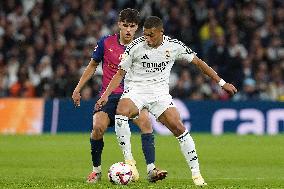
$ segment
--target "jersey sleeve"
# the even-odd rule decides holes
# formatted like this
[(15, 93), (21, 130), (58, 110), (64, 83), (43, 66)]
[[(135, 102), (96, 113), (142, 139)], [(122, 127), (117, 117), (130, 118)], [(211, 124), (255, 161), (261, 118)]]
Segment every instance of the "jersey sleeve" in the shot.
[(127, 72), (130, 67), (132, 64), (132, 58), (133, 48), (131, 47), (134, 47), (130, 44), (131, 45), (128, 45), (122, 56), (121, 63), (120, 61), (119, 67), (125, 71)]
[(176, 60), (177, 59), (184, 59), (188, 61), (189, 62), (191, 62), (196, 54), (194, 51), (193, 51), (183, 43), (179, 41), (177, 45), (178, 45), (178, 52)]
[(103, 60), (104, 50), (104, 41), (106, 37), (102, 37), (97, 43), (96, 47), (95, 47), (93, 52), (92, 55), (93, 60), (94, 60), (98, 63), (102, 61)]

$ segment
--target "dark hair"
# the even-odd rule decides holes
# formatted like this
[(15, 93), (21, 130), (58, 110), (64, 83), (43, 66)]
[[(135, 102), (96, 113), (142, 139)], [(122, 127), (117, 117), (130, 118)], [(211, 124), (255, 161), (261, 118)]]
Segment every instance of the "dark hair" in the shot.
[(159, 17), (155, 16), (150, 16), (147, 18), (146, 19), (144, 23), (144, 28), (148, 29), (155, 28), (163, 28), (163, 23), (161, 19)]
[(127, 9), (123, 9), (119, 14), (119, 21), (121, 22), (126, 21), (124, 22), (139, 24), (140, 21), (140, 17), (139, 13), (136, 9), (126, 8)]

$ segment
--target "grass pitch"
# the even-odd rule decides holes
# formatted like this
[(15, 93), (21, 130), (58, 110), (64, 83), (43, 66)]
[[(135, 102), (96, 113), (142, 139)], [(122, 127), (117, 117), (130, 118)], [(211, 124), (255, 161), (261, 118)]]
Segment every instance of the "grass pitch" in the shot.
[[(111, 134), (105, 135), (105, 145), (102, 158), (103, 174), (103, 180), (98, 184), (89, 184), (85, 182), (87, 176), (91, 170), (91, 161), (89, 139), (89, 134), (60, 134), (58, 135), (26, 136), (0, 136), (0, 188), (41, 188), (45, 189), (50, 188), (72, 188), (76, 189), (93, 188), (152, 188), (150, 189), (163, 188), (172, 189), (197, 188), (192, 184), (191, 176), (184, 158), (181, 153), (177, 140), (172, 136), (160, 136), (156, 135), (156, 165), (168, 171), (168, 176), (165, 180), (154, 183), (148, 183), (146, 179), (146, 166), (141, 148), (140, 135), (132, 135), (132, 143), (133, 153), (137, 161), (141, 179), (136, 183), (131, 183), (126, 186), (117, 186), (110, 183), (107, 179), (107, 171), (111, 164), (124, 160), (116, 140), (115, 135)], [(257, 189), (265, 189), (284, 188), (284, 135), (270, 136), (239, 136), (233, 135), (213, 136), (205, 134), (197, 134), (193, 133), (192, 135), (196, 143), (202, 174), (209, 186), (205, 188), (228, 189), (240, 189), (244, 188)]]

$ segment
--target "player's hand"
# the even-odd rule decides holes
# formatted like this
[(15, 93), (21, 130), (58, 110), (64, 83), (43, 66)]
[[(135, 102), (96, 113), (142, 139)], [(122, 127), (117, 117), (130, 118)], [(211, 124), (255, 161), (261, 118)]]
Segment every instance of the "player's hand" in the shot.
[(98, 101), (97, 101), (95, 106), (96, 110), (98, 110), (102, 108), (102, 106), (104, 106), (106, 104), (108, 100), (108, 96), (102, 95)]
[(73, 92), (72, 97), (74, 103), (76, 107), (79, 107), (80, 106), (80, 102), (81, 96), (80, 91), (75, 89)]
[(222, 88), (231, 95), (235, 95), (233, 94), (237, 93), (237, 90), (234, 85), (233, 85), (229, 83), (225, 83)]

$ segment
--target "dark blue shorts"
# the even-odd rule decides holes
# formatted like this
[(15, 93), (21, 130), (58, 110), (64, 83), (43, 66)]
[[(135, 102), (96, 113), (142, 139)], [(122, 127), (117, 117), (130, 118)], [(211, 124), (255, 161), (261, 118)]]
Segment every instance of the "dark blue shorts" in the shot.
[(115, 121), (116, 109), (119, 101), (122, 94), (111, 94), (108, 99), (108, 100), (107, 104), (103, 106), (100, 110), (96, 110), (94, 107), (94, 115), (97, 112), (103, 111), (103, 112), (107, 113), (110, 120), (110, 122), (109, 127), (113, 127), (115, 125)]

